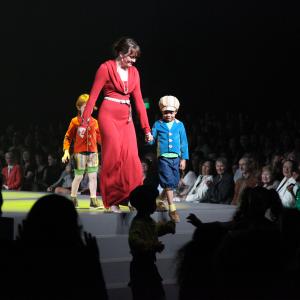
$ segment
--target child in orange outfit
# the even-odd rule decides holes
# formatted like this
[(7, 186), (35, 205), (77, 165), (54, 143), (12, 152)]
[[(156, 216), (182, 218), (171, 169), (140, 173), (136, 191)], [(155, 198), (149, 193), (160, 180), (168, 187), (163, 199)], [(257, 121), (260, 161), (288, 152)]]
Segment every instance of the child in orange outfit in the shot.
[(98, 124), (97, 120), (91, 117), (86, 131), (83, 137), (82, 137), (77, 134), (77, 130), (81, 123), (81, 116), (85, 108), (87, 102), (89, 98), (89, 94), (81, 94), (77, 100), (76, 105), (78, 112), (78, 116), (72, 119), (71, 121), (63, 142), (64, 154), (62, 158), (62, 162), (65, 163), (70, 159), (70, 155), (69, 151), (72, 141), (74, 142), (74, 156), (76, 163), (74, 179), (72, 183), (71, 194), (71, 199), (73, 202), (75, 207), (78, 207), (77, 194), (79, 186), (85, 172), (87, 172), (89, 179), (90, 201), (90, 208), (99, 208), (100, 204), (96, 196), (97, 186), (97, 175), (99, 162), (98, 157), (98, 152), (97, 143), (101, 144), (101, 141)]

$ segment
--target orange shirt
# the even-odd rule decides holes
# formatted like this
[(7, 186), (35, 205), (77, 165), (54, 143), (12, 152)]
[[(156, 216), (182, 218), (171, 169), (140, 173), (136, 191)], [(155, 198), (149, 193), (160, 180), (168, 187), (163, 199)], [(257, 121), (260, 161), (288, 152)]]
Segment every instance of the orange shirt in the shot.
[(69, 149), (73, 140), (74, 142), (74, 153), (87, 152), (98, 152), (97, 145), (97, 141), (100, 145), (101, 141), (100, 134), (97, 120), (91, 117), (87, 128), (84, 137), (82, 138), (78, 135), (77, 130), (80, 125), (81, 119), (80, 117), (76, 117), (71, 120), (68, 130), (65, 135), (63, 146), (64, 151)]

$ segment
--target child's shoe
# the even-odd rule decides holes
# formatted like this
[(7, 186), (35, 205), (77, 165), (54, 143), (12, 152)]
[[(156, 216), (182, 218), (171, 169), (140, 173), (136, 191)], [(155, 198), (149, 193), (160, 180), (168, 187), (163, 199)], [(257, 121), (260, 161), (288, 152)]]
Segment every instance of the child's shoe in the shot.
[(90, 208), (94, 208), (98, 209), (97, 208), (101, 209), (102, 207), (99, 202), (99, 201), (96, 197), (94, 198), (90, 198)]
[(180, 218), (179, 215), (176, 210), (172, 211), (169, 211), (169, 213), (170, 219), (176, 223), (179, 223), (180, 222)]
[(78, 208), (79, 207), (78, 202), (76, 197), (72, 197), (71, 195), (71, 200), (75, 208)]

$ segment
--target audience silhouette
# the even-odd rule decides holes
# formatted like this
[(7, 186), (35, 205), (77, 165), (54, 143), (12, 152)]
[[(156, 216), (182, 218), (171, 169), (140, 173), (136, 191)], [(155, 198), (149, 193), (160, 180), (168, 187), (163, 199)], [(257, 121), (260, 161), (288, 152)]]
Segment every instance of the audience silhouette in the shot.
[(81, 233), (81, 228), (78, 223), (78, 215), (71, 201), (63, 196), (53, 194), (41, 197), (32, 207), (22, 225), (19, 226), (19, 232), (16, 244), (16, 256), (13, 261), (15, 271), (22, 280), (19, 281), (18, 288), (13, 290), (14, 295), (16, 299), (100, 299), (107, 299), (106, 289), (99, 258), (99, 253), (95, 238), (91, 234), (84, 232), (83, 237)]
[(133, 258), (130, 267), (130, 281), (129, 285), (131, 289), (133, 300), (160, 300), (165, 299), (165, 294), (162, 283), (162, 279), (155, 264), (156, 260), (156, 253), (164, 250), (164, 244), (158, 240), (158, 237), (169, 233), (175, 234), (175, 224), (173, 221), (161, 222), (157, 223), (150, 217), (156, 209), (156, 199), (158, 195), (158, 190), (152, 186), (143, 185), (136, 188), (130, 193), (130, 204), (137, 209), (137, 213), (132, 222), (129, 231), (129, 244), (131, 253)]

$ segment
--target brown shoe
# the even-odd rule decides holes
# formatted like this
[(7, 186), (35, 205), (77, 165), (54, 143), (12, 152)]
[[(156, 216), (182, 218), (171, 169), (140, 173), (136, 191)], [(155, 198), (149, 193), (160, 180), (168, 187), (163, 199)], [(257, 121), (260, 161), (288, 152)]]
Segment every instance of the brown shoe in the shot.
[(96, 198), (90, 198), (90, 208), (102, 208), (100, 204), (98, 199)]
[(179, 223), (180, 222), (180, 218), (179, 215), (176, 210), (174, 211), (169, 211), (169, 213), (170, 219), (176, 223)]

